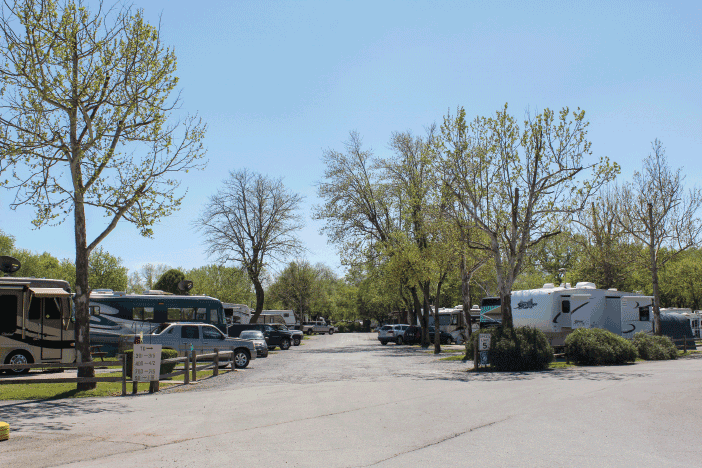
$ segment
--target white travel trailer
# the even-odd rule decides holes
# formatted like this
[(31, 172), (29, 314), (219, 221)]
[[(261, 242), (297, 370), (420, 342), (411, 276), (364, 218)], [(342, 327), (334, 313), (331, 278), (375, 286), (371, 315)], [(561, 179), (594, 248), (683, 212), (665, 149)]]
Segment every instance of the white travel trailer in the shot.
[(580, 282), (573, 287), (568, 283), (558, 286), (548, 283), (539, 289), (513, 291), (511, 295), (513, 322), (515, 326), (531, 326), (539, 329), (545, 333), (552, 346), (563, 346), (566, 336), (577, 328), (602, 328), (627, 338), (632, 338), (635, 333), (641, 331), (652, 333), (653, 316), (652, 309), (653, 297), (611, 289), (597, 289), (594, 283)]

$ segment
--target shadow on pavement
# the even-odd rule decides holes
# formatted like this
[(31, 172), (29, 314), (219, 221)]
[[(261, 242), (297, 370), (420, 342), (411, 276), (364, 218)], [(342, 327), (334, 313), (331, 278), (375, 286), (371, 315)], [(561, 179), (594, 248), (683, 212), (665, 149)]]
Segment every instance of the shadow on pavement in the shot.
[(48, 431), (58, 431), (72, 429), (72, 424), (64, 422), (66, 418), (85, 414), (91, 414), (108, 413), (112, 415), (125, 412), (124, 407), (117, 402), (107, 401), (97, 401), (88, 399), (80, 400), (52, 400), (26, 401), (0, 405), (0, 419), (4, 421), (12, 421), (12, 430), (27, 431), (35, 430)]

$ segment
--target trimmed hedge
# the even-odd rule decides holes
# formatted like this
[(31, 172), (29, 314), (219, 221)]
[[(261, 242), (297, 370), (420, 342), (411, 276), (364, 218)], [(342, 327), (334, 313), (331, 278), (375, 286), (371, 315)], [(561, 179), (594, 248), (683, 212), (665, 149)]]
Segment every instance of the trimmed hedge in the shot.
[(601, 365), (622, 364), (635, 361), (637, 356), (637, 350), (632, 342), (609, 331), (597, 328), (588, 329), (580, 328), (568, 335), (565, 341), (565, 353), (568, 360), (580, 365)]
[(532, 327), (519, 327), (508, 329), (498, 327), (474, 332), (471, 336), (471, 343), (467, 351), (466, 359), (473, 359), (473, 350), (479, 334), (489, 333), (491, 337), (491, 347), (489, 351), (489, 364), (492, 369), (499, 371), (506, 371), (510, 372), (540, 370), (546, 369), (553, 360), (554, 351), (543, 332)]
[[(133, 349), (125, 350), (126, 360), (127, 358), (126, 367), (127, 376), (130, 377), (132, 376), (132, 371)], [(175, 368), (177, 363), (168, 363), (160, 365), (160, 374), (163, 375), (168, 374), (173, 372)], [(170, 359), (178, 357), (177, 351), (170, 349), (162, 349), (161, 354), (161, 360)]]
[(643, 332), (639, 332), (634, 335), (633, 343), (637, 350), (639, 357), (645, 360), (666, 360), (675, 359), (679, 356), (676, 346), (668, 336), (655, 336), (649, 335)]

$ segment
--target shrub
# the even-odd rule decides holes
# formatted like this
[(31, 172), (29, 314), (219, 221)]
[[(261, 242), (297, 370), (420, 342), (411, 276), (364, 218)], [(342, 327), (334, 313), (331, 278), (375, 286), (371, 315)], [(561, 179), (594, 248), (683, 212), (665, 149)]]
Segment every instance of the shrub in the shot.
[[(125, 355), (127, 360), (126, 364), (126, 368), (127, 376), (131, 378), (132, 374), (133, 348), (125, 351)], [(170, 359), (178, 357), (177, 351), (170, 349), (162, 349), (161, 354), (161, 360)], [(163, 375), (171, 373), (175, 370), (176, 363), (170, 363), (166, 364), (161, 364), (160, 369), (160, 374)]]
[(637, 350), (633, 343), (628, 340), (609, 331), (597, 328), (589, 329), (580, 328), (569, 334), (565, 341), (565, 351), (567, 359), (579, 365), (602, 365), (621, 364), (635, 361), (637, 354)]
[(491, 337), (491, 347), (489, 351), (489, 363), (491, 368), (498, 371), (518, 371), (541, 370), (547, 368), (549, 363), (553, 361), (553, 350), (543, 332), (531, 327), (518, 327), (510, 329), (499, 328), (484, 329), (471, 335), (471, 342), (466, 354), (466, 359), (473, 359), (474, 344), (479, 340), (478, 335), (482, 333), (489, 333)]
[(355, 322), (349, 323), (342, 323), (336, 324), (338, 329), (338, 333), (349, 333), (360, 332), (364, 331), (363, 325)]
[(634, 335), (633, 343), (637, 350), (640, 358), (647, 360), (662, 360), (677, 359), (678, 353), (675, 345), (669, 337), (665, 336), (655, 336), (649, 335), (643, 332), (639, 332)]

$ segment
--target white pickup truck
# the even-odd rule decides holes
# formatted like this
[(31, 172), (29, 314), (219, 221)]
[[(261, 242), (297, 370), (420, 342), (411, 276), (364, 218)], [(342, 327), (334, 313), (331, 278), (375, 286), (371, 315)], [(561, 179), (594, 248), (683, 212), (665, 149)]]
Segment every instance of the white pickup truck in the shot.
[(174, 349), (180, 357), (193, 350), (200, 354), (212, 353), (215, 347), (220, 351), (234, 351), (234, 363), (237, 368), (244, 368), (248, 366), (250, 360), (256, 359), (257, 352), (253, 341), (249, 340), (226, 337), (217, 327), (208, 324), (185, 322), (166, 324), (158, 329), (156, 333), (143, 335), (142, 342), (146, 344), (161, 344), (163, 349)]
[(302, 332), (306, 334), (311, 334), (315, 333), (332, 335), (337, 329), (332, 325), (326, 323), (324, 319), (317, 321), (303, 322), (301, 328)]

